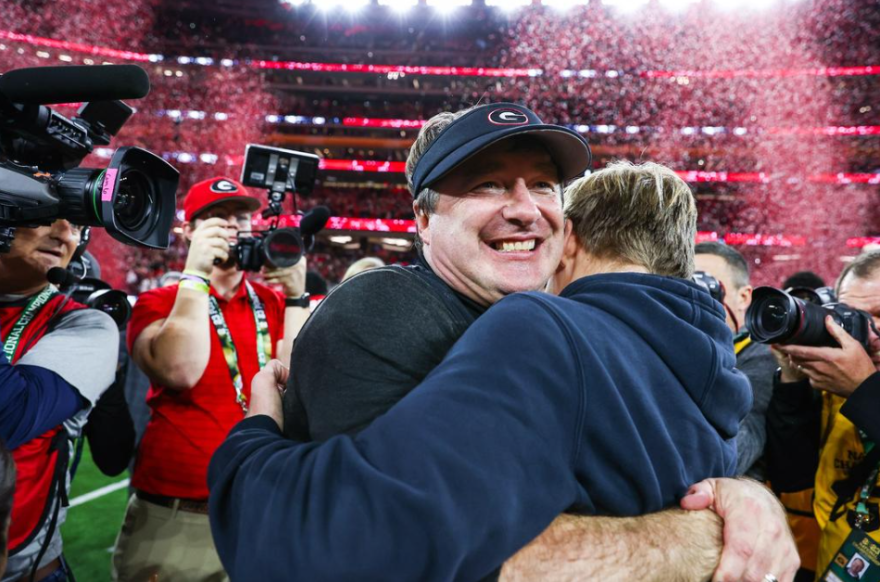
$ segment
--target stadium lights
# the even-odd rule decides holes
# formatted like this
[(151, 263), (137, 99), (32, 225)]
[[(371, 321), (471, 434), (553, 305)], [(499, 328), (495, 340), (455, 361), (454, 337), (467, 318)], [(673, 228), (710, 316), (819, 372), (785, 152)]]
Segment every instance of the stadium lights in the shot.
[(419, 0), (378, 0), (379, 5), (383, 6), (387, 6), (393, 10), (400, 12), (404, 12), (417, 5)]
[(563, 11), (567, 10), (570, 8), (576, 6), (584, 6), (588, 4), (590, 0), (542, 0), (542, 5), (550, 7)]
[(759, 9), (770, 8), (776, 4), (776, 0), (717, 0), (717, 4), (724, 10), (747, 9)]
[(338, 8), (342, 8), (349, 12), (356, 12), (369, 1), (359, 0), (322, 0), (319, 2), (312, 2), (318, 10), (327, 13)]
[(512, 12), (518, 8), (532, 5), (532, 0), (485, 0), (486, 7), (497, 7), (506, 12)]
[(602, 5), (614, 7), (620, 12), (627, 13), (635, 12), (635, 11), (648, 3), (648, 0), (602, 0)]
[(701, 0), (660, 0), (660, 4), (666, 8), (673, 11), (681, 11), (685, 10), (690, 6), (699, 2)]
[(427, 0), (427, 5), (435, 8), (439, 13), (448, 14), (459, 7), (466, 7), (472, 5), (472, 0)]
[(347, 0), (342, 3), (346, 11), (350, 13), (355, 13), (359, 11), (370, 3), (370, 0)]

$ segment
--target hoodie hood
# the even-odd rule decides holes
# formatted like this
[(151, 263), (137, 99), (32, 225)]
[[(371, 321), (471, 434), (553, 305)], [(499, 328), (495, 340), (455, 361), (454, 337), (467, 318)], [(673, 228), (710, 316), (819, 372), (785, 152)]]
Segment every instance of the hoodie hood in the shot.
[[(560, 295), (595, 307), (624, 323), (643, 339), (662, 359), (712, 426), (726, 438), (733, 438), (737, 433), (740, 421), (752, 407), (751, 391), (744, 375), (735, 368), (736, 360), (733, 348), (733, 335), (727, 325), (723, 306), (712, 298), (701, 286), (684, 279), (637, 273), (612, 273), (585, 277), (571, 283)], [(731, 410), (739, 411), (737, 418), (730, 415)]]

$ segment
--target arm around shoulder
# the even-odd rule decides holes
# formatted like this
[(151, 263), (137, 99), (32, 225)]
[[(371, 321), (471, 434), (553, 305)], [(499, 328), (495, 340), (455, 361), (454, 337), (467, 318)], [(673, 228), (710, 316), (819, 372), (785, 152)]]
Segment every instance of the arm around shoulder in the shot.
[[(323, 443), (300, 444), (282, 439), (276, 424), (266, 417), (253, 417), (240, 423), (214, 455), (209, 472), (212, 528), (219, 552), (230, 574), (269, 577), (293, 571), (308, 580), (383, 579), (392, 571), (397, 578), (418, 580), (481, 579), (541, 532), (564, 508), (583, 502), (572, 465), (582, 407), (574, 378), (577, 374), (574, 354), (560, 353), (557, 344), (543, 341), (560, 332), (550, 317), (538, 309), (527, 322), (510, 312), (531, 301), (523, 298), (493, 315), (491, 310), (469, 329), (443, 362), (421, 385), (356, 437), (334, 437)], [(257, 559), (256, 548), (285, 558), (270, 562)], [(517, 351), (528, 349), (532, 357), (517, 357)], [(253, 499), (261, 499), (261, 509), (253, 510)], [(545, 366), (548, 357), (557, 365)]]

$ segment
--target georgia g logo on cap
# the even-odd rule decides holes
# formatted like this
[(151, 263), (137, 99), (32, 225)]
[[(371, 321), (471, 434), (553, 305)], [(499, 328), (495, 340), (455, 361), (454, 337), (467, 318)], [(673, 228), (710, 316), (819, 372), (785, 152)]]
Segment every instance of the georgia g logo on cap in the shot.
[(525, 113), (512, 109), (497, 109), (489, 112), (488, 120), (492, 123), (498, 125), (524, 125), (529, 123), (529, 120)]
[(229, 181), (220, 179), (211, 184), (210, 189), (215, 192), (221, 193), (236, 192), (238, 189), (236, 185)]

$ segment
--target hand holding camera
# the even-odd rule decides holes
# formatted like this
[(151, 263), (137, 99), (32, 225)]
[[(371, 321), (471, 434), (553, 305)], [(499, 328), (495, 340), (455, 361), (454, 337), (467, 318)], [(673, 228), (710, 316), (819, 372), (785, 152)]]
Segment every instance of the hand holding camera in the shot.
[(229, 260), (230, 245), (228, 241), (229, 232), (227, 228), (229, 222), (222, 218), (214, 217), (205, 220), (198, 225), (194, 231), (185, 267), (186, 269), (204, 273), (207, 279), (215, 264), (224, 264)]
[(307, 264), (305, 256), (293, 266), (285, 268), (278, 268), (264, 267), (263, 275), (266, 283), (281, 285), (283, 294), (288, 298), (297, 298), (303, 296), (305, 292), (305, 287)]
[(873, 328), (868, 329), (868, 350), (847, 332), (829, 315), (825, 320), (826, 331), (839, 343), (840, 348), (797, 346), (799, 345), (780, 345), (775, 348), (780, 352), (788, 356), (797, 367), (797, 371), (809, 378), (813, 387), (847, 397), (867, 378), (880, 369), (880, 339)]

